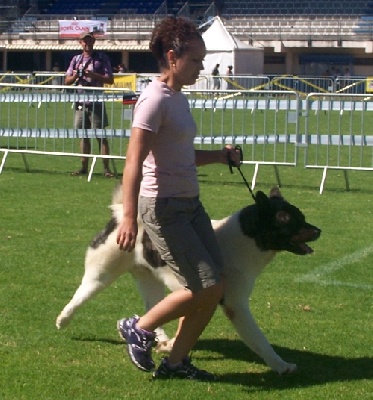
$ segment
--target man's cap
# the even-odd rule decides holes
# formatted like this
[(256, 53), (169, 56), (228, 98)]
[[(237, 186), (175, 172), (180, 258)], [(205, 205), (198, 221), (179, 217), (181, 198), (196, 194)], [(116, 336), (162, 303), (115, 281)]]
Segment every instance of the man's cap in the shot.
[(82, 32), (79, 36), (79, 40), (82, 40), (87, 37), (91, 37), (91, 38), (95, 39), (92, 33), (87, 31)]

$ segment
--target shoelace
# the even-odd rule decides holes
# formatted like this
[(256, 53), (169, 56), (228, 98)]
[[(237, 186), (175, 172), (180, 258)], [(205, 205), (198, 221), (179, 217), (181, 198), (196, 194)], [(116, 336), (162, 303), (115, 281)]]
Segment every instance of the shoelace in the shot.
[(138, 337), (139, 337), (140, 341), (141, 342), (146, 354), (149, 354), (153, 346), (153, 341), (154, 341), (152, 337), (149, 337), (145, 334), (140, 333), (140, 334), (137, 332), (135, 332)]

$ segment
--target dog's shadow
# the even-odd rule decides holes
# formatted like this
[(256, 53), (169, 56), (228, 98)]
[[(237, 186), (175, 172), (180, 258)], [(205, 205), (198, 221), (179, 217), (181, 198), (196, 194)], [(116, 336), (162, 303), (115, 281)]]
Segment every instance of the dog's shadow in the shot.
[[(293, 374), (279, 376), (279, 375), (270, 370), (264, 372), (254, 373), (250, 373), (250, 366), (244, 372), (230, 373), (219, 375), (220, 381), (245, 386), (251, 391), (260, 391), (270, 389), (285, 389), (297, 387), (305, 387), (317, 385), (322, 385), (329, 382), (338, 382), (358, 380), (369, 380), (373, 379), (373, 358), (369, 357), (354, 358), (350, 358), (317, 353), (305, 350), (292, 349), (285, 347), (277, 346), (273, 346), (274, 350), (286, 361), (297, 364), (298, 368), (297, 372)], [(245, 361), (251, 363), (256, 363), (263, 364), (262, 360), (245, 347), (240, 340), (210, 339), (208, 340), (201, 340), (197, 343), (196, 350), (201, 350), (215, 352), (219, 352), (224, 358)]]
[[(269, 369), (263, 372), (251, 372), (249, 364), (244, 371), (232, 373), (219, 373), (219, 382), (239, 385), (246, 388), (249, 392), (277, 389), (287, 389), (297, 387), (305, 387), (323, 385), (330, 382), (338, 382), (358, 380), (373, 380), (373, 358), (369, 357), (353, 358), (324, 354), (278, 346), (273, 346), (274, 350), (285, 360), (298, 365), (297, 373), (280, 376)], [(218, 353), (225, 359), (240, 360), (249, 363), (263, 364), (263, 361), (238, 340), (216, 339), (200, 339), (194, 349), (214, 353)], [(114, 345), (125, 346), (124, 341), (100, 338), (74, 337), (73, 340), (95, 342), (105, 342)], [(198, 358), (202, 358), (199, 353)]]

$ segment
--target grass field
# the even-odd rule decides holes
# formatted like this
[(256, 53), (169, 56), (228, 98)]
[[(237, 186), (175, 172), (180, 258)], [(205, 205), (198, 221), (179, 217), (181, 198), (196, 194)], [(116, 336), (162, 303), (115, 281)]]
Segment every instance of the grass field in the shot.
[[(352, 171), (350, 175), (351, 191), (345, 192), (343, 172), (330, 171), (323, 196), (318, 193), (321, 172), (299, 168), (280, 168), (284, 196), (304, 211), (309, 221), (322, 229), (322, 236), (313, 246), (314, 254), (302, 257), (281, 253), (259, 278), (251, 300), (253, 314), (277, 351), (285, 360), (299, 364), (299, 371), (294, 375), (280, 376), (270, 371), (240, 340), (219, 309), (199, 341), (192, 355), (197, 365), (219, 375), (220, 381), (212, 384), (180, 381), (151, 382), (148, 374), (139, 372), (130, 363), (115, 328), (116, 320), (120, 317), (143, 312), (143, 306), (130, 276), (124, 276), (108, 289), (82, 308), (66, 330), (58, 331), (54, 325), (56, 316), (71, 297), (81, 280), (85, 250), (91, 239), (109, 219), (108, 206), (115, 180), (106, 180), (101, 173), (102, 166), (98, 163), (92, 181), (68, 175), (80, 163), (76, 158), (27, 155), (32, 173), (26, 173), (20, 155), (10, 154), (0, 178), (1, 217), (0, 232), (1, 265), (0, 270), (1, 311), (0, 318), (0, 400), (81, 399), (228, 399), (282, 400), (317, 399), (372, 399), (373, 394), (373, 272), (372, 267), (373, 173)], [(202, 199), (212, 218), (221, 218), (253, 202), (238, 173), (231, 175), (224, 166), (210, 166), (199, 169)], [(260, 167), (256, 188), (268, 192), (276, 180), (271, 167)], [(251, 165), (242, 168), (249, 181), (253, 172)], [(167, 328), (171, 334), (176, 325), (172, 323)]]

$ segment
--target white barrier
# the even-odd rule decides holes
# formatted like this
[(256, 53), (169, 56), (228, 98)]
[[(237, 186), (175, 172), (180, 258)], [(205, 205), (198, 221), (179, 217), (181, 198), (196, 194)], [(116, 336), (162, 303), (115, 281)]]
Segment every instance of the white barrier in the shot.
[(349, 190), (348, 170), (365, 171), (373, 171), (373, 134), (372, 130), (373, 122), (373, 98), (368, 95), (348, 94), (326, 94), (312, 93), (307, 96), (305, 103), (305, 133), (307, 145), (305, 163), (305, 168), (317, 168), (323, 170), (319, 193), (323, 193), (328, 170), (342, 170), (345, 178), (346, 189)]
[[(78, 138), (85, 137), (92, 138), (106, 138), (110, 141), (111, 159), (124, 158), (130, 127), (129, 120), (132, 115), (132, 107), (122, 105), (123, 89), (84, 88), (79, 87), (46, 85), (0, 84), (0, 151), (7, 150), (3, 158), (1, 171), (10, 152), (22, 153), (26, 167), (26, 154), (48, 154), (81, 157)], [(299, 102), (297, 95), (291, 92), (259, 91), (224, 91), (214, 92), (206, 90), (188, 90), (186, 94), (200, 134), (195, 139), (196, 146), (220, 146), (227, 143), (240, 144), (245, 147), (245, 163), (255, 165), (255, 177), (260, 165), (274, 165), (277, 182), (281, 184), (277, 166), (294, 166), (296, 162), (296, 143), (298, 136), (298, 125), (296, 116), (298, 112)], [(104, 102), (109, 122), (108, 127), (104, 129), (74, 129), (73, 124), (76, 102), (88, 102)], [(91, 153), (90, 157), (95, 160), (103, 156)], [(271, 123), (267, 122), (270, 113)]]
[[(277, 183), (281, 186), (279, 168), (299, 165), (299, 149), (305, 150), (304, 167), (324, 169), (320, 189), (322, 194), (328, 169), (339, 169), (344, 171), (347, 190), (349, 186), (347, 171), (352, 169), (365, 171), (373, 169), (373, 136), (370, 129), (373, 125), (373, 100), (368, 95), (344, 95), (311, 93), (303, 100), (296, 92), (263, 90), (194, 90), (184, 89), (199, 132), (194, 144), (201, 148), (215, 148), (227, 144), (240, 144), (244, 151), (244, 163), (255, 167), (252, 182), (254, 188), (260, 166), (274, 166)], [(108, 138), (112, 155), (104, 156), (93, 152), (87, 156), (93, 160), (89, 176), (91, 178), (97, 158), (124, 159), (129, 136), (133, 105), (124, 105), (122, 99), (125, 89), (86, 88), (66, 86), (10, 84), (0, 83), (0, 151), (4, 153), (0, 168), (1, 173), (8, 155), (13, 152), (21, 154), (27, 170), (26, 154), (43, 154), (81, 157), (78, 138), (87, 137), (93, 141), (97, 138)], [(108, 127), (101, 129), (74, 129), (75, 102), (104, 101), (108, 119)]]
[[(29, 169), (26, 159), (26, 154), (43, 154), (81, 157), (78, 138), (86, 137), (92, 140), (107, 138), (111, 149), (111, 156), (106, 156), (92, 153), (85, 156), (93, 158), (91, 169), (92, 173), (96, 158), (124, 159), (125, 146), (129, 135), (129, 130), (132, 117), (133, 104), (123, 101), (123, 95), (136, 97), (134, 93), (122, 88), (99, 88), (68, 86), (12, 84), (0, 83), (0, 150), (3, 154), (0, 170), (2, 172), (9, 153), (17, 153), (21, 154), (27, 170)], [(105, 104), (105, 111), (108, 122), (107, 128), (99, 129), (82, 129), (74, 129), (75, 107), (76, 103), (96, 105), (100, 103)], [(116, 170), (114, 162), (112, 167)], [(90, 172), (88, 179), (92, 176)]]

